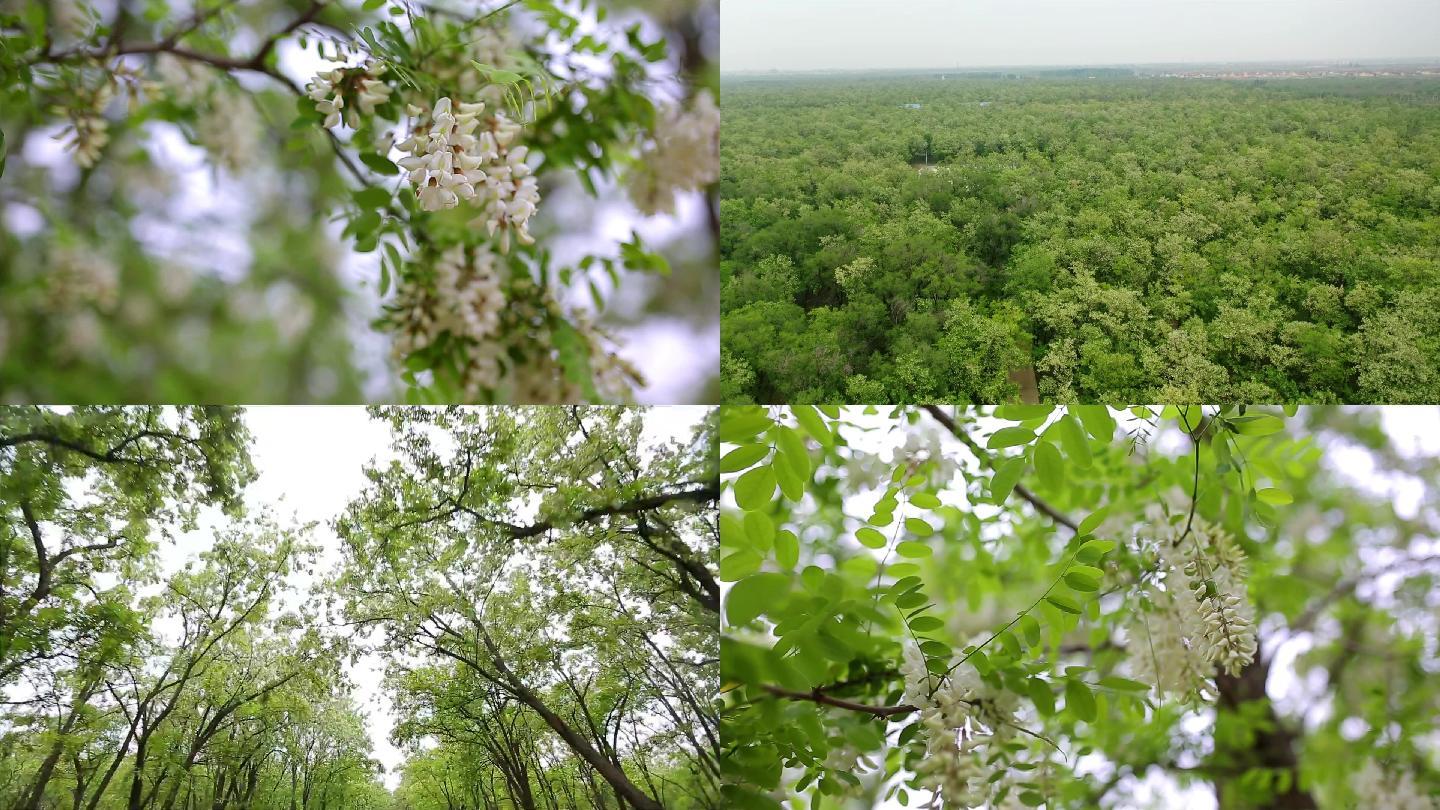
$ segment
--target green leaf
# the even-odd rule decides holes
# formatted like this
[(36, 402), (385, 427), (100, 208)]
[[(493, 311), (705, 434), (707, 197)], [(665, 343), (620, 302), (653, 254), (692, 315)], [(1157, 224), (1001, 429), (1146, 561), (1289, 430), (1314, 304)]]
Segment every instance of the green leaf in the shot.
[(1276, 416), (1266, 414), (1251, 416), (1239, 417), (1229, 420), (1236, 433), (1251, 436), (1262, 436), (1277, 433), (1284, 430), (1284, 421)]
[(738, 444), (746, 442), (774, 424), (768, 414), (761, 409), (726, 408), (722, 410), (720, 427), (718, 433), (721, 442)]
[(788, 453), (781, 451), (777, 449), (772, 464), (777, 484), (786, 498), (792, 501), (800, 501), (804, 495), (804, 480), (796, 470), (797, 464), (791, 460)]
[(1063, 580), (1069, 587), (1078, 592), (1094, 592), (1099, 590), (1099, 578), (1079, 570), (1072, 569), (1064, 574)]
[(1066, 708), (1067, 713), (1073, 714), (1077, 719), (1087, 722), (1093, 722), (1097, 715), (1097, 708), (1094, 696), (1089, 688), (1084, 682), (1074, 679), (1068, 679), (1065, 686)]
[(386, 176), (390, 176), (399, 174), (399, 168), (388, 158), (372, 152), (361, 152), (359, 156), (360, 161), (366, 166), (378, 174)]
[(750, 470), (742, 475), (734, 482), (733, 489), (736, 502), (742, 509), (753, 510), (767, 507), (771, 501), (776, 487), (775, 474), (768, 464)]
[(775, 557), (779, 565), (786, 570), (792, 570), (798, 564), (799, 554), (799, 544), (798, 537), (789, 530), (781, 530), (775, 536), (774, 541)]
[(1102, 558), (1105, 554), (1114, 549), (1116, 544), (1112, 541), (1102, 540), (1091, 540), (1080, 546), (1075, 555), (1076, 561), (1087, 564), (1095, 562)]
[(856, 538), (865, 546), (869, 548), (876, 549), (881, 548), (888, 544), (888, 539), (880, 532), (873, 528), (866, 526), (855, 531)]
[(1039, 678), (1030, 678), (1027, 682), (1027, 691), (1039, 714), (1046, 717), (1052, 716), (1055, 711), (1055, 701), (1053, 689), (1050, 684)]
[(991, 497), (996, 504), (1002, 504), (1010, 495), (1027, 466), (1026, 460), (1022, 457), (1016, 457), (1005, 460), (998, 466), (990, 481)]
[(726, 582), (734, 582), (758, 571), (763, 561), (761, 555), (753, 549), (745, 548), (723, 557), (720, 562), (720, 580)]
[(756, 547), (762, 550), (767, 551), (772, 548), (775, 534), (775, 528), (773, 520), (765, 513), (757, 511), (752, 511), (745, 514), (743, 522), (747, 538)]
[(937, 496), (931, 493), (922, 491), (914, 493), (910, 499), (911, 503), (918, 507), (928, 509), (933, 509), (941, 506), (941, 502)]
[(923, 615), (912, 619), (908, 622), (908, 626), (917, 633), (930, 631), (939, 629), (943, 626), (943, 622), (938, 618), (926, 615)]
[(1019, 793), (1017, 797), (1021, 803), (1028, 807), (1037, 807), (1045, 803), (1046, 797), (1042, 794), (1033, 790), (1026, 790)]
[(1263, 502), (1272, 505), (1284, 505), (1293, 503), (1293, 496), (1287, 491), (1277, 488), (1262, 488), (1256, 492), (1256, 497)]
[(1098, 684), (1099, 686), (1119, 691), (1144, 693), (1149, 691), (1149, 686), (1144, 683), (1116, 676), (1108, 676), (1099, 679)]
[(357, 204), (363, 209), (382, 209), (387, 207), (392, 199), (391, 193), (385, 188), (374, 186), (370, 186), (353, 192), (353, 196)]
[(1059, 450), (1054, 445), (1047, 442), (1040, 442), (1034, 447), (1033, 456), (1034, 463), (1042, 485), (1048, 490), (1057, 490), (1064, 487), (1064, 463)]
[(1100, 405), (1082, 405), (1072, 407), (1071, 411), (1077, 415), (1088, 433), (1098, 441), (1109, 442), (1113, 440), (1116, 427), (1116, 422), (1109, 412), (1108, 406)]
[(1000, 449), (1027, 444), (1035, 440), (1036, 434), (1029, 428), (1018, 426), (1011, 426), (1000, 429), (990, 436), (987, 443), (988, 449)]
[(1083, 536), (1091, 533), (1108, 517), (1109, 509), (1108, 505), (1094, 511), (1081, 521), (1077, 529), (1077, 534)]
[(776, 424), (770, 431), (770, 435), (775, 438), (777, 448), (784, 452), (786, 460), (791, 466), (797, 476), (803, 481), (808, 481), (811, 473), (810, 460), (804, 441), (799, 432), (787, 426)]
[(801, 427), (824, 447), (830, 447), (833, 443), (834, 437), (823, 418), (812, 405), (796, 405), (792, 407), (792, 412)]
[(1077, 602), (1065, 594), (1051, 594), (1045, 597), (1045, 601), (1063, 612), (1074, 615), (1078, 615), (1081, 611)]
[(906, 518), (904, 525), (906, 530), (912, 534), (922, 537), (927, 537), (933, 534), (934, 530), (930, 523), (920, 518)]
[(791, 576), (787, 574), (767, 572), (754, 574), (739, 581), (730, 589), (726, 599), (726, 615), (731, 626), (737, 627), (748, 624), (756, 619), (769, 608), (774, 608), (789, 592), (791, 585)]
[(738, 447), (726, 453), (720, 461), (720, 472), (725, 473), (737, 472), (749, 468), (764, 458), (770, 451), (770, 446), (762, 444), (750, 444)]
[(1000, 641), (1002, 648), (1014, 658), (1020, 658), (1023, 652), (1019, 639), (1012, 632), (1005, 632), (1000, 637)]
[(1067, 414), (1057, 422), (1060, 441), (1066, 454), (1077, 467), (1088, 468), (1092, 463), (1092, 454), (1083, 428), (1078, 419), (1072, 414)]
[(932, 556), (934, 550), (927, 544), (914, 541), (907, 541), (899, 544), (896, 548), (896, 552), (899, 556), (907, 558), (924, 558)]
[(1018, 620), (1018, 626), (1025, 638), (1026, 644), (1031, 647), (1036, 647), (1040, 642), (1041, 634), (1041, 629), (1038, 621), (1031, 615), (1027, 613)]

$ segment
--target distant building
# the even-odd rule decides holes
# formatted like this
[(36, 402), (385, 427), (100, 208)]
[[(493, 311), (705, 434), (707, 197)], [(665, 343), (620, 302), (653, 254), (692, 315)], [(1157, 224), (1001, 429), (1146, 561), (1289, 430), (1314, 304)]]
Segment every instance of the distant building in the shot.
[(907, 103), (900, 106), (905, 109), (921, 109), (922, 105), (918, 103)]

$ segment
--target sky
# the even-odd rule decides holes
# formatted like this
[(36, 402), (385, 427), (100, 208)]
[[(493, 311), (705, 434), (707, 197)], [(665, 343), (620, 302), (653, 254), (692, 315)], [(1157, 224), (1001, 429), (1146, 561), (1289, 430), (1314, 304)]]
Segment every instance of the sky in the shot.
[(1440, 3), (1435, 0), (894, 0), (882, 4), (859, 0), (725, 0), (722, 5), (721, 70), (726, 71), (976, 67), (1229, 61), (1328, 60), (1440, 57)]
[[(387, 461), (392, 457), (388, 425), (370, 419), (363, 407), (247, 407), (245, 420), (255, 438), (250, 454), (259, 475), (246, 491), (247, 506), (253, 511), (269, 507), (283, 526), (288, 521), (317, 523), (311, 539), (323, 548), (315, 570), (322, 576), (340, 561), (339, 540), (328, 525), (367, 485), (362, 469), (373, 460)], [(398, 784), (405, 755), (390, 742), (389, 735), (396, 721), (392, 704), (381, 687), (385, 660), (370, 653), (347, 673), (356, 687), (355, 699), (366, 715), (366, 726), (377, 759), (386, 767), (385, 785), (392, 789)], [(645, 444), (690, 438), (692, 426), (704, 417), (707, 407), (674, 406), (651, 409), (643, 440)], [(210, 546), (209, 533), (203, 528), (180, 538), (174, 545), (163, 545), (160, 552), (162, 569), (173, 573)], [(211, 525), (225, 519), (210, 511), (205, 522)], [(291, 581), (302, 588), (309, 585), (304, 576), (296, 576)]]

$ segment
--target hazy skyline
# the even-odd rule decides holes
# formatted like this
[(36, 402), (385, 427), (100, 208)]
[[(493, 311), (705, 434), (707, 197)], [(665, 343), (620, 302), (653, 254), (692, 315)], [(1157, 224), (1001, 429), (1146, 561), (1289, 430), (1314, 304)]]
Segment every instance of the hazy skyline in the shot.
[(721, 71), (979, 67), (1245, 61), (1440, 58), (1440, 3), (1435, 0), (906, 0), (879, 3), (857, 0), (722, 0)]

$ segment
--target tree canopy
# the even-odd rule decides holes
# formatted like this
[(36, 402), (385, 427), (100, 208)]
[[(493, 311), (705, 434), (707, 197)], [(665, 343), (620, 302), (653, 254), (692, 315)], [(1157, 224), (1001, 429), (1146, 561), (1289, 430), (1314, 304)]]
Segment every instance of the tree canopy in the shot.
[[(22, 810), (241, 810), (568, 810), (572, 808), (719, 808), (718, 642), (716, 413), (704, 410), (554, 408), (374, 410), (392, 428), (392, 447), (365, 472), (368, 483), (329, 527), (281, 522), (244, 494), (258, 474), (244, 412), (226, 408), (0, 409), (0, 694), (0, 806)], [(374, 720), (360, 699), (378, 691), (387, 695), (395, 722), (391, 741), (406, 753), (389, 777), (375, 750)], [(359, 661), (382, 655), (371, 682), (356, 680)]]
[(1286, 413), (1262, 408), (1050, 406), (1013, 405), (996, 408), (727, 408), (720, 429), (726, 505), (721, 514), (721, 577), (727, 584), (722, 641), (722, 738), (730, 806), (745, 808), (1202, 806), (1207, 792), (1224, 808), (1432, 808), (1440, 796), (1440, 758), (1434, 732), (1440, 697), (1436, 690), (1439, 504), (1434, 410), (1307, 408)]
[(1432, 403), (1440, 394), (1440, 301), (1435, 297), (1440, 270), (1440, 144), (1436, 114), (1440, 85), (1422, 78), (1230, 82), (1171, 79), (1016, 79), (890, 74), (873, 77), (726, 79), (726, 140), (722, 163), (722, 362), (725, 402), (1224, 402)]

